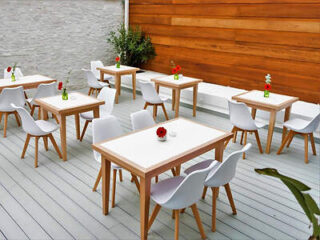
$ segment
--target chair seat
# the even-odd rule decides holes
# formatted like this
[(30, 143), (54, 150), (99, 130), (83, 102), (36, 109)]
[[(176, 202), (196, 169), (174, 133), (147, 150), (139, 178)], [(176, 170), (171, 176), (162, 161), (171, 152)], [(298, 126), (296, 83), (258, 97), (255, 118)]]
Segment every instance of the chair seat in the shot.
[[(104, 74), (104, 80), (111, 80), (112, 78), (112, 76), (107, 74)], [(97, 80), (100, 80), (100, 75), (96, 75)]]
[[(114, 169), (118, 169), (119, 170), (123, 168), (115, 164), (111, 163), (111, 168)], [(101, 162), (101, 156), (97, 159), (96, 160), (97, 162)]]
[(301, 130), (302, 130), (311, 122), (309, 121), (304, 120), (302, 119), (297, 118), (289, 120), (284, 123), (284, 127), (285, 127), (291, 130), (298, 132), (305, 133), (310, 133), (308, 132), (303, 132), (305, 131), (301, 132)]
[[(94, 118), (93, 112), (91, 111), (87, 112), (85, 112), (80, 114), (80, 117), (86, 120), (93, 120)], [(100, 118), (104, 116), (109, 115), (109, 114), (103, 111), (100, 111)]]
[(264, 127), (268, 124), (260, 122), (256, 120), (255, 119), (255, 123), (258, 129), (259, 129)]
[(151, 188), (151, 197), (154, 201), (160, 205), (167, 202), (167, 201), (175, 191), (180, 184), (184, 179), (186, 177), (181, 176), (177, 176), (172, 178), (166, 179), (158, 183), (152, 185)]
[(168, 97), (164, 96), (159, 96), (160, 100), (161, 101), (153, 100), (149, 100), (148, 102), (152, 104), (159, 104), (163, 103), (169, 99)]
[(59, 128), (59, 125), (56, 124), (48, 121), (42, 120), (39, 120), (35, 121), (35, 122), (41, 130), (47, 133), (51, 133), (55, 131)]
[[(215, 161), (216, 163), (216, 164), (213, 169), (215, 169), (221, 164), (219, 161), (211, 159), (207, 159), (209, 160), (205, 160), (195, 164), (184, 171), (184, 173), (188, 175), (189, 174), (197, 170), (204, 169), (210, 166), (211, 163)], [(213, 171), (215, 170), (211, 170)]]

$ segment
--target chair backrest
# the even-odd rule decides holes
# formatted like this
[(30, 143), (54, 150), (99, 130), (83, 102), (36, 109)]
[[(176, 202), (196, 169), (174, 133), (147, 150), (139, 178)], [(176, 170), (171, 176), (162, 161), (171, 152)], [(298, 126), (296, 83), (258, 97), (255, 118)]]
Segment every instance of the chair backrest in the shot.
[(33, 104), (34, 100), (38, 98), (49, 97), (57, 95), (57, 83), (55, 82), (51, 83), (45, 84), (40, 84), (37, 89), (32, 100), (31, 104)]
[(257, 130), (257, 128), (249, 110), (249, 109), (246, 104), (232, 101), (229, 100), (228, 102), (229, 108), (229, 114), (230, 120), (232, 124), (233, 125), (241, 129), (246, 130)]
[(143, 110), (133, 113), (130, 115), (131, 119), (132, 128), (134, 131), (137, 130), (145, 128), (150, 127), (156, 124), (150, 112), (146, 110)]
[(111, 114), (113, 110), (116, 91), (117, 90), (107, 87), (103, 87), (97, 97), (97, 99), (105, 101), (105, 104), (100, 106), (100, 117)]
[[(23, 76), (22, 72), (20, 68), (16, 68), (15, 70), (15, 74), (16, 78), (18, 78), (23, 77)], [(4, 69), (4, 77), (5, 79), (10, 78), (11, 78), (12, 73), (12, 69), (10, 72), (7, 72), (7, 69)]]
[(167, 208), (174, 209), (181, 209), (190, 206), (200, 200), (202, 191), (203, 189), (204, 182), (208, 174), (214, 166), (215, 166), (216, 162), (213, 162), (209, 167), (205, 169), (197, 170), (186, 176), (185, 178), (180, 184), (174, 192), (173, 192), (170, 197), (169, 195), (167, 201), (161, 204), (163, 206)]
[(206, 179), (205, 184), (207, 186), (213, 187), (217, 187), (222, 186), (228, 183), (234, 178), (238, 161), (241, 157), (242, 154), (250, 149), (252, 145), (249, 143), (244, 146), (241, 150), (231, 153), (220, 165), (220, 166), (212, 170), (208, 175)]
[(315, 132), (319, 125), (320, 121), (320, 111), (309, 123), (305, 128), (300, 131), (300, 132), (305, 133), (311, 133)]
[[(92, 128), (93, 144), (96, 143), (101, 142), (105, 140), (123, 135), (123, 131), (118, 120), (115, 116), (109, 115), (108, 117), (102, 118), (93, 119), (92, 124)], [(100, 155), (97, 151), (93, 151), (95, 159), (100, 162)]]
[(99, 60), (95, 60), (97, 61), (91, 61), (91, 70), (95, 76), (96, 78), (100, 78), (100, 71), (96, 69), (98, 68), (96, 67), (104, 67), (103, 63)]
[(24, 91), (23, 93), (23, 88), (21, 85), (20, 87), (12, 88), (4, 88), (1, 93), (0, 96), (0, 111), (7, 112), (12, 112), (16, 110), (11, 106), (12, 103), (19, 107), (20, 107), (24, 106), (25, 102)]
[(94, 74), (91, 70), (81, 69), (85, 72), (87, 79), (88, 86), (94, 88), (101, 88), (101, 86), (98, 81)]
[(161, 100), (154, 86), (151, 82), (141, 81), (139, 81), (140, 90), (141, 90), (143, 97), (146, 102), (154, 103), (161, 102)]
[(18, 113), (21, 119), (22, 125), (23, 130), (27, 133), (32, 135), (37, 136), (45, 135), (46, 133), (40, 129), (38, 125), (35, 122), (35, 121), (30, 114), (25, 108), (16, 106), (15, 104), (11, 104), (12, 108), (14, 108)]

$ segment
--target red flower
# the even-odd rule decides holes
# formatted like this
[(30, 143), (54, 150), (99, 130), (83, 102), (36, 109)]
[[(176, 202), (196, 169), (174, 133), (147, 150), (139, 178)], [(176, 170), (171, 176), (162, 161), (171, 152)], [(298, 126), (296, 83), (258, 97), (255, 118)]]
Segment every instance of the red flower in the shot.
[(181, 66), (179, 65), (176, 66), (177, 71), (180, 71), (181, 70)]
[(162, 138), (166, 136), (167, 130), (163, 127), (159, 127), (156, 132), (158, 137)]
[(177, 68), (173, 68), (172, 70), (172, 74), (176, 74), (177, 72)]
[(7, 69), (7, 72), (11, 72), (12, 67), (11, 69), (10, 65)]
[(264, 86), (265, 90), (270, 91), (271, 89), (271, 84), (265, 84), (265, 88)]
[(120, 61), (120, 57), (119, 56), (115, 58), (115, 61), (118, 62)]
[(63, 84), (63, 82), (59, 82), (58, 86), (58, 90), (62, 90)]

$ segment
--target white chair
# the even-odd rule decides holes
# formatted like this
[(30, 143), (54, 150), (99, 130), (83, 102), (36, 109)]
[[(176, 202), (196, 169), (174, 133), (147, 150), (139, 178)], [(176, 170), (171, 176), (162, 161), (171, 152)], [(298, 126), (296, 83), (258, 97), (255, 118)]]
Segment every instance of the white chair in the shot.
[(175, 219), (175, 239), (177, 240), (179, 235), (179, 220), (180, 210), (189, 207), (191, 207), (197, 223), (202, 239), (206, 238), (202, 225), (196, 203), (201, 197), (202, 187), (208, 174), (215, 165), (217, 163), (213, 163), (204, 169), (194, 171), (185, 177), (183, 176), (178, 176), (161, 181), (151, 186), (151, 199), (157, 203), (153, 211), (149, 220), (148, 226), (149, 230), (162, 206), (163, 207), (173, 210)]
[(22, 153), (21, 158), (24, 158), (29, 142), (31, 137), (35, 137), (35, 162), (34, 164), (36, 169), (38, 166), (38, 144), (39, 138), (43, 138), (44, 144), (46, 151), (48, 151), (48, 136), (51, 141), (60, 158), (62, 159), (62, 155), (60, 151), (52, 134), (55, 131), (59, 129), (59, 125), (56, 124), (48, 121), (43, 120), (39, 120), (35, 121), (29, 113), (22, 107), (18, 107), (13, 104), (10, 105), (19, 113), (22, 123), (22, 127), (23, 129), (27, 134), (26, 140), (24, 146)]
[[(242, 132), (240, 144), (242, 144), (246, 145), (247, 141), (247, 133), (254, 133), (258, 146), (260, 152), (262, 155), (263, 151), (259, 136), (258, 129), (262, 128), (267, 125), (266, 124), (258, 122), (252, 118), (249, 108), (243, 103), (240, 103), (232, 101), (228, 101), (229, 109), (229, 114), (230, 120), (233, 126), (232, 133), (234, 133), (233, 141), (234, 143), (236, 142), (237, 132), (240, 131)], [(243, 159), (245, 159), (245, 153), (243, 153)], [(226, 147), (229, 141), (225, 143), (225, 147)]]
[[(105, 101), (105, 104), (101, 105), (100, 104), (99, 111), (100, 119), (106, 116), (111, 115), (113, 108), (116, 91), (117, 90), (105, 87), (102, 89), (97, 97), (100, 101), (101, 100)], [(80, 139), (80, 141), (82, 141), (89, 123), (94, 119), (93, 112), (91, 111), (89, 112), (82, 113), (81, 112), (80, 117), (86, 120), (85, 125), (82, 132)]]
[(157, 113), (157, 107), (160, 106), (161, 106), (165, 116), (166, 120), (169, 120), (164, 104), (164, 102), (169, 98), (165, 97), (160, 97), (157, 92), (154, 86), (151, 82), (141, 81), (139, 81), (140, 89), (142, 93), (143, 98), (145, 102), (145, 104), (144, 109), (145, 109), (149, 106), (153, 106), (153, 118), (156, 119)]
[(234, 215), (237, 214), (235, 205), (233, 199), (229, 183), (234, 177), (236, 172), (236, 168), (238, 161), (243, 153), (247, 152), (251, 147), (251, 143), (245, 145), (241, 150), (234, 152), (227, 157), (223, 162), (219, 162), (215, 160), (209, 159), (196, 164), (185, 170), (185, 173), (189, 175), (190, 174), (201, 169), (205, 169), (213, 164), (215, 164), (213, 168), (206, 178), (204, 185), (204, 190), (202, 196), (204, 200), (208, 186), (212, 189), (212, 231), (214, 232), (216, 229), (216, 201), (218, 194), (219, 187), (224, 186), (227, 194), (228, 199), (232, 209)]
[[(91, 61), (91, 70), (94, 74), (97, 80), (100, 80), (100, 71), (96, 69), (99, 67), (104, 67), (103, 63), (99, 60), (95, 60), (97, 61)], [(112, 76), (107, 74), (104, 74), (104, 81), (108, 83), (110, 82), (108, 81), (112, 79)]]
[[(23, 75), (21, 70), (20, 68), (16, 68), (15, 71), (15, 77), (18, 78), (25, 76)], [(6, 79), (11, 78), (12, 72), (12, 68), (10, 72), (8, 72), (6, 68), (5, 70), (4, 68), (4, 78)]]
[(27, 102), (31, 105), (29, 105), (31, 108), (31, 116), (33, 116), (35, 109), (38, 108), (38, 118), (39, 120), (41, 115), (40, 106), (35, 103), (35, 100), (39, 98), (48, 97), (54, 96), (57, 95), (57, 86), (56, 82), (52, 82), (54, 83), (44, 84), (40, 84), (37, 89), (35, 93), (33, 98), (31, 98), (27, 99)]
[(24, 106), (25, 102), (25, 100), (23, 92), (23, 88), (21, 85), (20, 87), (12, 88), (4, 88), (0, 94), (0, 124), (2, 119), (2, 115), (4, 115), (4, 137), (6, 137), (7, 129), (8, 117), (10, 114), (14, 114), (17, 122), (18, 126), (20, 126), (20, 123), (18, 115), (15, 109), (11, 105), (12, 103), (20, 107)]
[(150, 113), (146, 110), (142, 110), (131, 114), (130, 116), (131, 120), (132, 128), (134, 131), (149, 127), (154, 126), (156, 123)]
[(320, 112), (310, 121), (299, 119), (297, 118), (289, 120), (284, 123), (284, 127), (285, 127), (290, 130), (287, 135), (284, 139), (277, 153), (277, 155), (281, 153), (286, 143), (288, 148), (289, 147), (292, 140), (295, 135), (298, 134), (302, 135), (304, 137), (305, 151), (305, 163), (308, 163), (308, 137), (310, 136), (311, 143), (313, 154), (314, 155), (316, 155), (316, 150), (313, 132), (315, 132), (319, 125), (320, 121)]
[(95, 92), (95, 96), (97, 97), (98, 93), (104, 87), (110, 85), (107, 83), (101, 82), (97, 80), (95, 76), (91, 70), (82, 69), (85, 73), (87, 78), (87, 82), (89, 87), (89, 91), (88, 93), (89, 97), (91, 95)]
[[(121, 127), (117, 118), (111, 115), (104, 118), (98, 119), (93, 119), (92, 129), (93, 135), (93, 143), (101, 142), (109, 139), (123, 135), (123, 132)], [(115, 205), (116, 178), (117, 171), (119, 171), (119, 177), (121, 182), (122, 180), (122, 168), (114, 164), (112, 164), (113, 174), (113, 178), (112, 201), (112, 207), (116, 206)], [(98, 175), (93, 188), (93, 191), (96, 191), (98, 185), (101, 179), (101, 167), (98, 174)], [(94, 157), (96, 161), (101, 162), (101, 156), (98, 152), (94, 151), (93, 150)], [(138, 189), (139, 190), (140, 188), (137, 177), (134, 178), (134, 179)]]

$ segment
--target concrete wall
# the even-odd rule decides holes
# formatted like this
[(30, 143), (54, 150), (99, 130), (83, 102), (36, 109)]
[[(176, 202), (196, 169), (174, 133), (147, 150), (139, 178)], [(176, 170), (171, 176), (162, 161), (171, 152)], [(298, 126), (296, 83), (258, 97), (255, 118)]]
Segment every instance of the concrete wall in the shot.
[(86, 79), (80, 68), (88, 68), (91, 60), (102, 60), (106, 65), (114, 62), (114, 54), (111, 47), (106, 41), (109, 32), (116, 29), (123, 20), (123, 5), (121, 0), (0, 0), (0, 70), (0, 78), (3, 78), (2, 70), (17, 61), (24, 75), (36, 74), (40, 73), (61, 80), (65, 79), (69, 70), (72, 69), (71, 79), (69, 89), (78, 89), (86, 86)]

